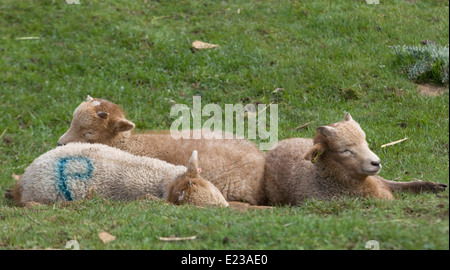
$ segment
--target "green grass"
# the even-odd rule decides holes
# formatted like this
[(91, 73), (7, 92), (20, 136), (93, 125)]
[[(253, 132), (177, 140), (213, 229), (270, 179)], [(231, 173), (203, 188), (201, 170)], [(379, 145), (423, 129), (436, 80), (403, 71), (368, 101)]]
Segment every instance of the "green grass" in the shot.
[[(67, 130), (74, 110), (87, 94), (121, 104), (138, 130), (169, 128), (173, 120), (169, 116), (171, 100), (191, 106), (193, 94), (202, 96), (202, 104), (275, 103), (279, 105), (279, 138), (314, 136), (316, 126), (340, 121), (348, 111), (366, 132), (370, 146), (383, 162), (382, 177), (402, 181), (418, 179), (449, 183), (449, 90), (440, 97), (426, 97), (418, 94), (417, 86), (393, 66), (392, 45), (419, 45), (421, 40), (432, 40), (444, 46), (449, 40), (449, 9), (447, 1), (381, 1), (381, 5), (367, 5), (365, 1), (195, 1), (122, 1), (106, 2), (81, 0), (81, 5), (66, 5), (64, 1), (22, 1), (5, 0), (0, 5), (0, 193), (13, 186), (12, 173), (21, 174), (35, 158), (56, 146), (57, 139)], [(177, 207), (157, 202), (115, 202), (96, 199), (65, 205), (53, 205), (37, 208), (17, 208), (0, 195), (0, 249), (63, 248), (68, 240), (76, 238), (82, 249), (364, 249), (367, 240), (378, 240), (382, 249), (449, 249), (449, 190), (439, 194), (397, 195), (397, 200), (389, 203), (372, 200), (346, 200), (334, 202), (311, 201), (300, 207), (277, 207), (273, 209), (238, 212), (228, 209), (199, 209), (187, 206)], [(192, 52), (190, 46), (194, 39), (221, 45), (218, 49)], [(158, 236), (198, 236), (194, 241), (162, 242)], [(103, 245), (96, 234), (105, 230), (118, 237), (115, 241)], [(399, 144), (381, 149), (381, 145), (406, 137), (410, 139)], [(299, 131), (294, 128), (309, 121), (313, 124)], [(20, 37), (40, 37), (26, 41)]]

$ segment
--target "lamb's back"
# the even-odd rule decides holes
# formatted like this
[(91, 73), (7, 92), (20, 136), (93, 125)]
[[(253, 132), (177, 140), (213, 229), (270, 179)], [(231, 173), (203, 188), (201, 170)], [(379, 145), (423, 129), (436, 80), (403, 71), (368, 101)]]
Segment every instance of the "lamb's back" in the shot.
[(314, 192), (313, 165), (309, 160), (305, 160), (304, 157), (313, 144), (313, 140), (304, 138), (292, 138), (281, 141), (266, 153), (265, 178), (264, 188), (269, 204), (275, 205), (278, 204), (295, 204), (304, 199), (310, 197), (309, 193)]

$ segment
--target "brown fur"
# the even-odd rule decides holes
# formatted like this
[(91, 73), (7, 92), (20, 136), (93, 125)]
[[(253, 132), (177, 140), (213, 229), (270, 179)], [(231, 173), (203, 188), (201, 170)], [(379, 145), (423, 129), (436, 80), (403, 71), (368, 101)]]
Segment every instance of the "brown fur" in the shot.
[(187, 171), (170, 185), (167, 200), (168, 202), (179, 205), (184, 204), (189, 204), (197, 206), (228, 206), (228, 204), (218, 189), (212, 184), (206, 180), (200, 177), (199, 173), (197, 153), (195, 153), (191, 158), (187, 167)]
[(12, 199), (17, 206), (24, 206), (26, 205), (21, 202), (22, 196), (23, 188), (21, 184), (20, 185), (20, 180), (19, 180), (11, 191), (6, 193), (5, 196), (7, 198)]
[(253, 205), (247, 204), (249, 203), (237, 202), (229, 202), (229, 207), (234, 210), (236, 211), (243, 212), (248, 212), (248, 210), (256, 210), (256, 209), (260, 210), (264, 210), (273, 209), (273, 207), (269, 206)]
[(309, 198), (323, 199), (327, 200), (344, 196), (378, 198), (392, 200), (391, 186), (397, 186), (396, 190), (404, 190), (400, 187), (413, 186), (433, 186), (437, 190), (442, 190), (446, 185), (427, 182), (419, 182), (399, 183), (386, 180), (376, 175), (381, 168), (380, 159), (369, 149), (365, 138), (365, 134), (357, 123), (348, 114), (343, 121), (323, 127), (319, 127), (314, 140), (301, 138), (286, 139), (280, 142), (266, 154), (265, 191), (270, 204), (291, 204), (296, 205)]
[[(119, 106), (105, 100), (89, 98), (75, 110), (71, 125), (68, 131), (59, 139), (58, 144), (62, 145), (71, 142), (79, 142), (100, 143), (115, 147), (135, 155), (146, 156), (163, 160), (176, 165), (186, 165), (193, 150), (198, 150), (202, 158), (202, 176), (216, 186), (228, 201), (243, 201), (253, 204), (264, 204), (264, 195), (262, 189), (264, 174), (264, 155), (255, 144), (247, 140), (223, 139), (175, 139), (167, 132), (151, 132), (143, 134), (135, 134), (130, 131), (135, 127), (133, 123), (125, 118), (124, 114)], [(98, 116), (100, 111), (108, 114)]]
[[(94, 99), (89, 97), (85, 103), (86, 105), (91, 103), (91, 106), (80, 106), (74, 111), (72, 124), (68, 131), (59, 139), (58, 144), (63, 145), (72, 142), (79, 142), (100, 143), (107, 144), (110, 138), (118, 135), (119, 133), (133, 129), (135, 124), (125, 119), (125, 115), (119, 106), (106, 100)], [(105, 115), (101, 113), (107, 113)]]
[(228, 204), (225, 200), (221, 200), (222, 196), (220, 192), (217, 189), (217, 193), (221, 196), (213, 196), (217, 194), (210, 192), (202, 192), (205, 190), (210, 190), (213, 185), (200, 178), (196, 178), (192, 179), (187, 177), (184, 177), (177, 180), (170, 186), (169, 191), (169, 195), (167, 201), (171, 203), (179, 205), (184, 204), (189, 204), (199, 206), (221, 206), (228, 206)]

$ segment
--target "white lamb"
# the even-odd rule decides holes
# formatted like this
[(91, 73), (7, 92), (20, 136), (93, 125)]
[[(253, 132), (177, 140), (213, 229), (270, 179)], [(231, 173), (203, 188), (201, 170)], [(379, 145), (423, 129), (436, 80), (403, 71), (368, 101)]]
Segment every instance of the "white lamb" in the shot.
[[(59, 201), (72, 201), (87, 198), (92, 191), (100, 197), (116, 200), (135, 200), (150, 195), (165, 199), (175, 204), (189, 203), (201, 206), (210, 205), (229, 206), (219, 190), (209, 182), (199, 176), (197, 166), (198, 160), (197, 151), (194, 151), (188, 165), (188, 169), (183, 166), (176, 166), (161, 160), (145, 157), (138, 157), (115, 148), (100, 144), (71, 143), (66, 146), (58, 147), (40, 156), (27, 168), (14, 188), (4, 195), (14, 200), (17, 205), (23, 206), (30, 202), (45, 204), (53, 203)], [(180, 182), (187, 182), (190, 189), (185, 192), (185, 196), (169, 200), (170, 192), (182, 193), (182, 190), (174, 190), (173, 185), (180, 186)]]

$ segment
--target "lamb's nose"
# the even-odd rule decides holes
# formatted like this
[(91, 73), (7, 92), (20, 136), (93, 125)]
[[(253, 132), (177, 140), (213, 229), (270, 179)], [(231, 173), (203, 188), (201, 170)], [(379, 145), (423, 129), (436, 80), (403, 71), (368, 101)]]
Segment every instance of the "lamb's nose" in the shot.
[(64, 144), (58, 142), (57, 145), (59, 146), (63, 146)]
[(380, 166), (381, 165), (381, 161), (379, 160), (375, 161), (371, 161), (371, 165), (375, 166), (376, 167)]

